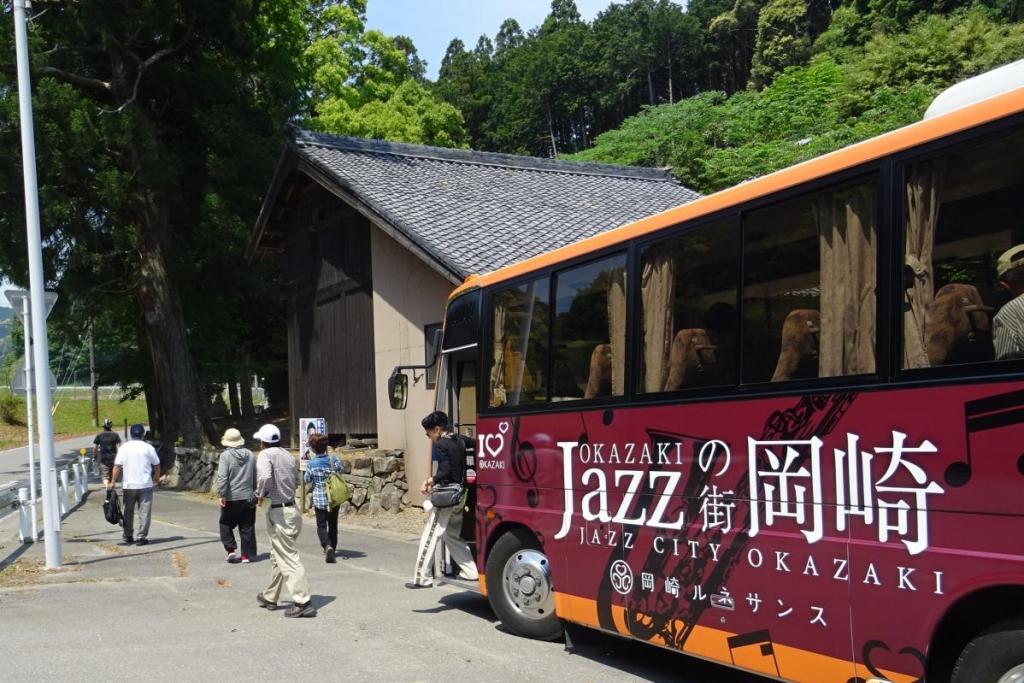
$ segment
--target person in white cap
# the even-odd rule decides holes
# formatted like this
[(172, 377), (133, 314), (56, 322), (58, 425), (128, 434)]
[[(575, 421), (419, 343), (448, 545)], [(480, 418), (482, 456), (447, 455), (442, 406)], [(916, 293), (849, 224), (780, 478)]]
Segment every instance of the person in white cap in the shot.
[(266, 514), (266, 522), (271, 544), (271, 563), (272, 575), (270, 585), (256, 597), (260, 607), (270, 610), (278, 609), (282, 589), (286, 584), (294, 605), (285, 612), (285, 617), (311, 617), (316, 615), (316, 609), (312, 605), (304, 568), (297, 549), (297, 542), (302, 526), (302, 517), (295, 505), (295, 491), (298, 479), (298, 462), (286, 449), (279, 447), (280, 435), (278, 428), (271, 424), (264, 424), (252, 437), (261, 443), (262, 449), (257, 456), (257, 479), (256, 492), (259, 506), (263, 505), (264, 499), (269, 499), (270, 504)]
[[(230, 563), (248, 563), (257, 553), (255, 526), (255, 506), (256, 459), (252, 452), (245, 448), (244, 439), (238, 429), (230, 428), (224, 433), (221, 443), (226, 448), (220, 455), (215, 483), (219, 498), (221, 511), (219, 522), (221, 539), (227, 554), (226, 561)], [(241, 554), (237, 553), (234, 529), (237, 525), (241, 544)]]
[(1024, 297), (1020, 296), (1024, 293), (1024, 245), (1017, 245), (1003, 253), (997, 260), (996, 267), (1000, 287), (1006, 290), (1013, 298), (1000, 309), (993, 319), (993, 340), (996, 360), (1006, 360), (1024, 357)]

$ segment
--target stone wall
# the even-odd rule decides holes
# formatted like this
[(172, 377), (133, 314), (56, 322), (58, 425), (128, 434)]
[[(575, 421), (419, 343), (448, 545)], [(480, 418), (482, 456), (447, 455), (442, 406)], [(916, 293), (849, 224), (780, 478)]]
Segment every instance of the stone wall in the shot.
[(167, 486), (199, 491), (210, 491), (213, 486), (219, 460), (220, 450), (187, 448), (175, 447), (175, 464), (171, 469), (164, 481)]
[[(377, 514), (381, 512), (397, 513), (411, 504), (405, 468), (404, 452), (400, 449), (387, 450), (342, 448), (332, 452), (342, 461), (343, 477), (349, 485), (351, 499), (341, 507), (341, 514)], [(165, 479), (166, 486), (201, 491), (212, 491), (219, 459), (220, 451), (209, 449), (175, 448), (176, 463)]]
[(410, 505), (411, 501), (408, 491), (405, 468), (404, 453), (401, 449), (386, 450), (346, 449), (339, 449), (334, 452), (341, 459), (343, 466), (343, 477), (350, 486), (351, 499), (341, 507), (341, 514), (376, 514), (383, 511), (397, 513)]

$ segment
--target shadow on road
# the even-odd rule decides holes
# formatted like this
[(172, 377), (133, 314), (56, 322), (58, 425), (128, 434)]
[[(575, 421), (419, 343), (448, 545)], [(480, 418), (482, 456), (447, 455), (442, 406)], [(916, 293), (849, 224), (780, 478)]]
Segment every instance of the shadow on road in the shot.
[(486, 598), (475, 592), (468, 591), (457, 593), (450, 593), (441, 597), (437, 606), (426, 609), (411, 610), (416, 613), (431, 614), (441, 613), (452, 610), (458, 610), (477, 618), (493, 623), (497, 621)]
[(31, 547), (32, 543), (19, 543), (19, 545), (7, 555), (7, 556), (0, 560), (0, 572), (15, 562)]
[[(693, 683), (712, 681), (716, 683), (769, 683), (769, 679), (747, 672), (737, 670), (641, 642), (622, 638), (596, 630), (569, 625), (570, 644), (566, 649), (571, 655), (588, 659), (624, 673), (658, 682)], [(412, 610), (417, 613), (434, 614), (457, 610), (492, 624), (496, 630), (506, 633), (511, 638), (519, 638), (497, 621), (486, 598), (475, 592), (468, 591), (443, 595), (434, 608)]]
[(596, 630), (570, 625), (568, 631), (571, 645), (566, 648), (572, 656), (579, 656), (632, 675), (659, 682), (692, 683), (711, 681), (718, 683), (769, 683), (769, 679), (747, 672), (737, 670), (643, 642), (619, 637)]
[[(219, 539), (210, 539), (189, 543), (155, 548), (142, 552), (126, 552), (122, 554), (111, 555), (87, 560), (78, 560), (66, 563), (70, 565), (79, 565), (86, 566), (106, 562), (120, 560), (129, 560), (137, 557), (172, 551), (214, 543), (219, 543)], [(178, 540), (186, 540), (183, 536), (151, 541), (151, 545), (155, 543), (166, 543)]]
[(310, 601), (318, 611), (331, 604), (336, 600), (336, 596), (322, 595), (314, 595), (316, 594), (310, 596)]

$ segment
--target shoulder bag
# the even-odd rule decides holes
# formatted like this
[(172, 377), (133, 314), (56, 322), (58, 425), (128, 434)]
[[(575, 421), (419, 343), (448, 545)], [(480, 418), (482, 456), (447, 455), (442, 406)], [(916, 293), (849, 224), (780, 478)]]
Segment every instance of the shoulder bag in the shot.
[[(466, 492), (463, 482), (454, 482), (438, 486), (434, 486), (430, 495), (430, 501), (433, 506), (437, 508), (446, 508), (455, 507), (461, 505)], [(457, 435), (449, 435), (463, 450), (463, 458), (464, 456), (464, 447)]]

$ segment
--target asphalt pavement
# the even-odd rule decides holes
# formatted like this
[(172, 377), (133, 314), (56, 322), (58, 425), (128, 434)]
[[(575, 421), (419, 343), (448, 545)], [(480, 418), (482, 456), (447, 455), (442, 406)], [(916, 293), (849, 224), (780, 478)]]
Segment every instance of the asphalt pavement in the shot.
[[(29, 487), (29, 454), (27, 446), (0, 451), (0, 492), (14, 486), (15, 492), (18, 487)], [(91, 448), (95, 435), (89, 435), (55, 442), (55, 459), (58, 470), (76, 459), (80, 448)], [(37, 499), (41, 494), (39, 475), (39, 449), (37, 444), (35, 448)], [(0, 511), (0, 520), (12, 514), (12, 509), (4, 506)], [(38, 528), (42, 529), (42, 507), (37, 505)]]
[(257, 607), (254, 596), (269, 581), (270, 565), (262, 512), (258, 514), (259, 560), (247, 565), (226, 564), (217, 532), (218, 509), (215, 502), (182, 492), (157, 490), (149, 546), (119, 546), (120, 529), (102, 519), (102, 493), (93, 481), (93, 490), (66, 517), (63, 529), (64, 569), (42, 571), (43, 543), (21, 545), (17, 540), (17, 516), (0, 519), (0, 566), (15, 564), (0, 572), (0, 676), (5, 680), (135, 680), (160, 681), (259, 680), (320, 681), (332, 679), (378, 681), (572, 681), (639, 680), (731, 683), (752, 680), (748, 675), (648, 646), (589, 631), (581, 632), (570, 652), (563, 644), (532, 641), (509, 634), (495, 619), (485, 598), (465, 587), (448, 585), (414, 591), (403, 588), (412, 568), (417, 539), (410, 535), (342, 526), (337, 564), (324, 563), (312, 520), (307, 520), (299, 543), (318, 617), (292, 620)]

